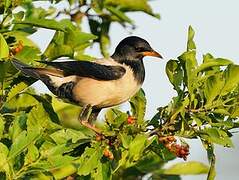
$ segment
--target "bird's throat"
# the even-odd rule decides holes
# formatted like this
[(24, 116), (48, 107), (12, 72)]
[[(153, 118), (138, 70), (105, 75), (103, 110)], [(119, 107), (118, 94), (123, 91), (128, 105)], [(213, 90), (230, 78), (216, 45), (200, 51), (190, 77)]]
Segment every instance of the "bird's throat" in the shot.
[(143, 61), (142, 59), (132, 60), (123, 59), (118, 57), (115, 57), (113, 54), (112, 58), (116, 61), (121, 64), (124, 64), (128, 66), (132, 69), (134, 76), (138, 83), (141, 84), (144, 82), (145, 76), (145, 70), (144, 66)]

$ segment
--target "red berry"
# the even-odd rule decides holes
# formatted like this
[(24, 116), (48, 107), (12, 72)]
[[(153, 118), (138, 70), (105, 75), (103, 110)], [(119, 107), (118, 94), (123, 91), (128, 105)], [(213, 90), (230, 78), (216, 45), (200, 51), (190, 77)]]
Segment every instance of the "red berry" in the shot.
[(104, 149), (103, 154), (105, 157), (109, 157), (110, 152), (109, 149)]
[(111, 160), (115, 159), (114, 158), (114, 155), (113, 154), (110, 150), (106, 148), (105, 150), (104, 148), (103, 155)]
[(15, 53), (18, 53), (20, 50), (20, 48), (18, 47), (15, 48)]
[(127, 121), (128, 124), (134, 124), (135, 122), (135, 118), (131, 116), (128, 116)]

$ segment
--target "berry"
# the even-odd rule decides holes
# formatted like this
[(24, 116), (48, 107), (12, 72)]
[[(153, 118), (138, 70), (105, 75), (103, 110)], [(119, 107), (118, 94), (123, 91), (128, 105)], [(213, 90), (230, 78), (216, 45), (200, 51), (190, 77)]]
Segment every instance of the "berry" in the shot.
[(114, 155), (113, 154), (109, 149), (105, 148), (103, 152), (103, 155), (111, 160), (115, 159), (114, 158)]
[(96, 141), (101, 141), (102, 139), (103, 138), (99, 135), (96, 135)]
[(104, 156), (108, 158), (110, 154), (110, 153), (109, 149), (104, 149), (103, 154)]
[(135, 122), (135, 120), (136, 118), (132, 116), (128, 116), (127, 121), (128, 124), (134, 124)]

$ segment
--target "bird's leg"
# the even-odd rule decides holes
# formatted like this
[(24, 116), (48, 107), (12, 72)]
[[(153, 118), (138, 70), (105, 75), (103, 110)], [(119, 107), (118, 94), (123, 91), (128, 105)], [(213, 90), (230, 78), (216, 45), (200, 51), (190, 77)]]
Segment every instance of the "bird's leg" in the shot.
[(80, 114), (79, 119), (82, 125), (94, 131), (99, 134), (101, 134), (101, 131), (93, 125), (91, 123), (90, 124), (88, 120), (90, 115), (92, 111), (92, 106), (88, 105), (87, 105), (85, 106), (84, 106)]
[(93, 121), (97, 120), (98, 114), (100, 113), (101, 109), (99, 109), (93, 108), (90, 116), (88, 121), (91, 125)]

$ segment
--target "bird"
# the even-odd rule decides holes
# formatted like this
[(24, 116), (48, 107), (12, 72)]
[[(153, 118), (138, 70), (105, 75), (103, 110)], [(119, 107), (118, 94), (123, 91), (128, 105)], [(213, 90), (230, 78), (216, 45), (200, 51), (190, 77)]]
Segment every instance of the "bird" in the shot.
[(120, 41), (112, 55), (108, 58), (101, 58), (90, 61), (78, 61), (74, 60), (60, 61), (38, 61), (48, 66), (44, 67), (32, 67), (23, 63), (16, 59), (12, 61), (14, 66), (23, 73), (23, 75), (32, 77), (43, 82), (53, 94), (67, 102), (79, 105), (79, 106), (83, 107), (79, 116), (79, 119), (82, 125), (89, 128), (98, 133), (100, 133), (99, 129), (92, 125), (92, 121), (96, 119), (100, 111), (104, 108), (112, 107), (124, 103), (136, 94), (140, 89), (145, 79), (145, 69), (143, 59), (146, 56), (153, 56), (158, 58), (162, 58), (161, 54), (154, 50), (146, 40), (137, 36), (129, 36)]

